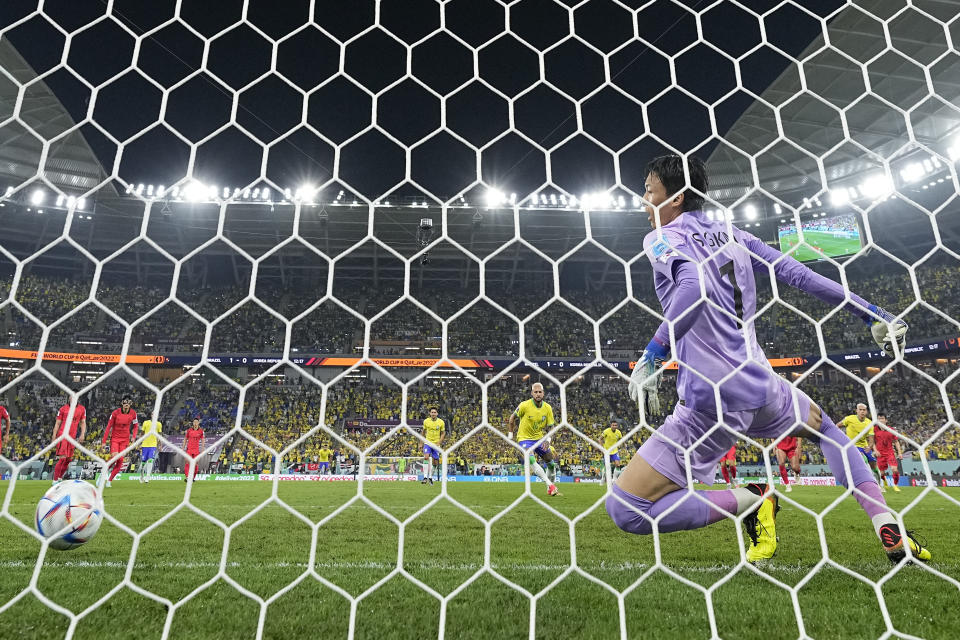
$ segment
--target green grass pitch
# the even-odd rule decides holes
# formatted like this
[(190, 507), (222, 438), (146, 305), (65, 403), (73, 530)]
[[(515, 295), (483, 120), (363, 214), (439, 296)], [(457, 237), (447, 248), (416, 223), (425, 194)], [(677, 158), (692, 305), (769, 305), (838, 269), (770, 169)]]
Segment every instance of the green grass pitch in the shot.
[[(840, 256), (852, 254), (862, 248), (859, 238), (847, 238), (835, 237), (832, 233), (812, 231), (804, 232), (805, 242), (792, 253), (793, 257), (801, 262), (805, 261), (821, 259), (825, 256)], [(782, 251), (786, 252), (799, 243), (799, 233), (792, 233), (780, 237)], [(814, 250), (811, 246), (817, 246), (823, 249), (822, 253)]]
[[(182, 505), (186, 488), (182, 482), (117, 482), (105, 495), (106, 509), (134, 531), (142, 531), (167, 514), (174, 514), (141, 538), (131, 576), (133, 583), (175, 603), (207, 584), (170, 616), (166, 607), (124, 586), (73, 628), (73, 638), (159, 639), (169, 623), (169, 638), (255, 638), (262, 608), (217, 574), (223, 560), (228, 577), (266, 600), (301, 579), (311, 560), (312, 527), (270, 500), (272, 487), (269, 483), (199, 482), (192, 488), (191, 503), (229, 528), (261, 504), (261, 510), (229, 530), (229, 546), (224, 552), (225, 531)], [(790, 593), (745, 568), (734, 571), (739, 555), (734, 525), (726, 521), (701, 530), (661, 535), (662, 563), (690, 582), (709, 588), (719, 637), (744, 640), (800, 637), (795, 608), (799, 610), (807, 636), (815, 638), (876, 638), (886, 632), (875, 587), (831, 566), (822, 566), (810, 577), (822, 555), (815, 519), (783, 500), (776, 527), (781, 546), (767, 573), (788, 586), (802, 584), (794, 604)], [(575, 561), (582, 570), (621, 591), (648, 575), (625, 599), (625, 628), (631, 638), (709, 638), (711, 631), (705, 594), (660, 570), (647, 574), (655, 559), (654, 539), (623, 533), (612, 524), (601, 503), (576, 523), (574, 538), (569, 525), (527, 497), (493, 523), (488, 547), (493, 569), (534, 594), (548, 588)], [(316, 530), (315, 571), (354, 597), (380, 583), (356, 607), (353, 630), (355, 638), (414, 639), (437, 637), (441, 622), (441, 603), (397, 571), (401, 535), (397, 526), (359, 499)], [(533, 617), (536, 638), (619, 638), (620, 622), (617, 599), (610, 591), (578, 574), (571, 572), (537, 601), (535, 611), (527, 598), (485, 573), (449, 601), (443, 614), (445, 638), (528, 639)], [(851, 497), (846, 497), (823, 518), (830, 559), (872, 581), (888, 578), (880, 587), (896, 631), (922, 638), (956, 638), (960, 622), (960, 593), (953, 584), (919, 567), (908, 566), (892, 576), (869, 522)], [(402, 569), (447, 596), (484, 567), (484, 523), (443, 499), (405, 526), (402, 541)], [(95, 539), (70, 552), (47, 552), (36, 586), (47, 597), (75, 613), (89, 608), (122, 582), (133, 548), (133, 537), (106, 520)], [(351, 630), (350, 601), (308, 575), (264, 608), (263, 638), (347, 638)], [(36, 503), (50, 483), (24, 480), (13, 487), (8, 515), (0, 523), (0, 607), (29, 587), (41, 545), (10, 522), (10, 517), (31, 524)], [(908, 525), (925, 536), (934, 555), (933, 570), (960, 581), (960, 506), (939, 495), (929, 494), (908, 512)], [(0, 613), (0, 638), (65, 638), (70, 622), (29, 594)], [(280, 483), (277, 497), (311, 522), (318, 522), (358, 495), (356, 483)], [(440, 485), (366, 483), (363, 495), (403, 522), (441, 493)], [(494, 518), (522, 496), (522, 484), (449, 484), (449, 495), (485, 518)], [(591, 509), (603, 497), (600, 485), (566, 485), (549, 504), (571, 519)], [(840, 488), (799, 487), (787, 497), (819, 513), (840, 497)], [(908, 488), (886, 497), (893, 508), (904, 508), (922, 489)], [(535, 494), (546, 499), (543, 485), (532, 485)], [(948, 489), (948, 496), (960, 500), (960, 490)], [(5, 497), (12, 488), (0, 482)]]

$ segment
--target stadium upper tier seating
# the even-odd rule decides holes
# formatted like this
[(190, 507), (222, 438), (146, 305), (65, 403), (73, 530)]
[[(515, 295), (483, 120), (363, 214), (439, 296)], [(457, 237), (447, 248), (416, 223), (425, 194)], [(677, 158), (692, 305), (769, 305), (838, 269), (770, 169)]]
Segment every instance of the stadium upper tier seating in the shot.
[[(760, 307), (755, 323), (757, 337), (769, 357), (808, 355), (820, 351), (816, 325), (802, 315), (819, 322), (826, 353), (874, 346), (860, 319), (842, 311), (832, 314), (829, 306), (785, 285), (778, 288), (779, 301), (774, 301), (769, 280), (759, 277)], [(960, 334), (960, 267), (948, 265), (922, 265), (916, 269), (920, 302), (906, 273), (876, 272), (865, 266), (847, 273), (849, 288), (907, 320), (912, 341)], [(507, 311), (525, 321), (525, 354), (530, 357), (592, 358), (596, 348), (592, 324), (579, 313), (598, 321), (624, 302), (623, 290), (562, 291), (564, 300), (532, 304), (527, 296), (498, 296), (497, 301)], [(78, 306), (81, 310), (52, 330), (47, 349), (70, 351), (115, 351), (124, 339), (125, 327), (88, 300), (89, 287), (82, 282), (27, 275), (22, 278), (15, 299), (43, 322), (51, 323)], [(163, 302), (167, 292), (157, 288), (100, 285), (96, 297), (128, 323), (144, 319), (132, 329), (130, 353), (199, 352), (207, 327), (173, 301)], [(284, 345), (284, 322), (252, 300), (230, 311), (248, 293), (246, 284), (223, 288), (180, 289), (179, 299), (209, 322), (226, 313), (211, 329), (211, 353), (281, 353)], [(476, 300), (476, 291), (425, 288), (415, 293), (420, 302), (447, 319), (451, 309), (469, 308), (450, 322), (448, 334), (450, 355), (515, 356), (519, 354), (518, 324), (489, 301)], [(360, 316), (371, 317), (399, 298), (402, 292), (391, 285), (353, 290), (340, 300), (355, 313), (329, 300), (293, 325), (290, 344), (295, 353), (330, 354), (358, 353), (363, 347), (364, 329)], [(371, 324), (370, 349), (372, 355), (434, 355), (439, 352), (442, 325), (410, 301), (403, 301)], [(601, 355), (608, 359), (628, 358), (644, 346), (659, 324), (659, 318), (630, 301), (598, 323)], [(29, 349), (39, 344), (41, 328), (9, 304), (0, 317), (9, 342)], [(303, 309), (293, 303), (310, 292), (274, 290), (260, 295), (264, 303), (290, 319)], [(634, 285), (636, 299), (654, 309), (660, 308), (650, 285), (645, 282)]]

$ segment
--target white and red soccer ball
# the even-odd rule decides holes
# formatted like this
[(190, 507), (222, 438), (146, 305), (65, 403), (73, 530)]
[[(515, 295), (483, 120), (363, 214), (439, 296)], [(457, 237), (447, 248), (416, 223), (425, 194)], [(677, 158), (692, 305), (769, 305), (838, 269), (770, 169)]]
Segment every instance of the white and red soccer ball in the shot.
[(60, 481), (48, 490), (38, 503), (35, 516), (36, 528), (41, 535), (49, 539), (49, 547), (59, 550), (68, 550), (80, 546), (94, 537), (102, 522), (100, 499), (96, 487), (81, 480)]

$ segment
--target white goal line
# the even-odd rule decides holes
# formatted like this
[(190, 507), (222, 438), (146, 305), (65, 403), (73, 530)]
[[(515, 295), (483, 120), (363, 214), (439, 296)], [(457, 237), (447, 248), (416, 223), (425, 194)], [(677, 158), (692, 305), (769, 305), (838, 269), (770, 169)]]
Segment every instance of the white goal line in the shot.
[[(339, 561), (335, 562), (318, 562), (313, 565), (314, 569), (351, 570), (376, 570), (389, 571), (398, 567), (395, 562), (364, 561), (360, 562)], [(475, 572), (486, 567), (481, 563), (404, 562), (402, 568), (407, 571), (415, 570)], [(586, 571), (599, 571), (617, 573), (646, 571), (655, 565), (647, 563), (615, 562), (585, 563), (581, 562), (576, 566)], [(488, 568), (498, 571), (525, 571), (538, 572), (567, 570), (572, 565), (560, 563), (491, 563)], [(120, 561), (68, 561), (45, 561), (42, 567), (51, 569), (84, 568), (127, 569), (128, 563)], [(219, 569), (220, 562), (148, 562), (137, 561), (133, 565), (134, 571), (148, 569)], [(682, 574), (725, 574), (742, 567), (742, 565), (730, 564), (687, 566), (665, 564), (664, 567)], [(303, 562), (239, 562), (226, 562), (226, 569), (282, 569), (287, 568), (308, 569), (309, 565)], [(815, 568), (816, 564), (807, 565), (770, 563), (764, 569), (774, 574), (795, 575), (805, 575)], [(844, 565), (859, 573), (890, 570), (889, 562), (878, 562)], [(33, 568), (36, 564), (19, 560), (0, 562), (0, 569)]]

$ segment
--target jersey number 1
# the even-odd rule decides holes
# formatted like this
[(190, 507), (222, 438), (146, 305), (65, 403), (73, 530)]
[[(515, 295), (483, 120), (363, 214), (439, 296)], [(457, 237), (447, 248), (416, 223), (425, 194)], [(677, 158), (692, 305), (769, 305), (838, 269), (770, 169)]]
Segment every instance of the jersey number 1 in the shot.
[(735, 313), (739, 320), (743, 321), (743, 300), (742, 291), (736, 279), (735, 268), (734, 262), (731, 261), (719, 267), (720, 275), (728, 277), (733, 288)]

